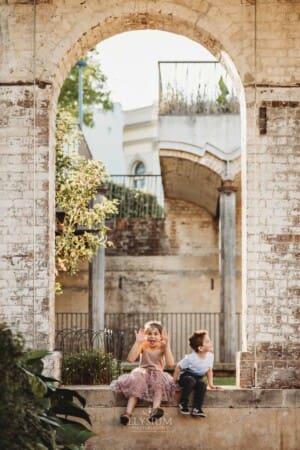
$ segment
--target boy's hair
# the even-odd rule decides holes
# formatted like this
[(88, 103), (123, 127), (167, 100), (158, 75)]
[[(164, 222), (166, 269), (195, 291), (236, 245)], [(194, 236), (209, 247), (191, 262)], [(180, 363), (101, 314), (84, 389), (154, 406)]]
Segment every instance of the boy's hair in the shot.
[(208, 331), (206, 330), (196, 330), (189, 338), (189, 343), (191, 348), (197, 352), (198, 351), (198, 347), (203, 345), (204, 338), (207, 333), (208, 335)]
[(162, 334), (162, 326), (161, 322), (157, 321), (150, 321), (146, 323), (145, 323), (144, 327), (145, 331), (146, 329), (154, 327), (158, 329), (160, 334)]

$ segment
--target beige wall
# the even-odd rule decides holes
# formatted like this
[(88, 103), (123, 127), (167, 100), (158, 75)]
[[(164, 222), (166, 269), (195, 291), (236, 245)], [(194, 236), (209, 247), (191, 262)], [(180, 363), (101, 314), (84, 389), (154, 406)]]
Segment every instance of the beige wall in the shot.
[(69, 312), (76, 313), (80, 312), (87, 313), (88, 311), (88, 303), (89, 267), (88, 263), (81, 263), (79, 271), (76, 275), (72, 277), (68, 275), (64, 274), (60, 275), (57, 280), (61, 283), (63, 294), (61, 295), (57, 295), (55, 299), (55, 309), (56, 313), (65, 312)]
[[(220, 312), (220, 288), (219, 275), (218, 224), (216, 220), (202, 208), (188, 202), (167, 199), (166, 204), (165, 236), (160, 236), (165, 242), (164, 248), (168, 249), (165, 255), (129, 256), (108, 256), (106, 260), (106, 312), (144, 312), (148, 311), (179, 312)], [(241, 309), (240, 270), (239, 266), (237, 280), (237, 311)], [(122, 288), (118, 287), (120, 278), (122, 278)], [(210, 288), (213, 279), (214, 289)], [(238, 256), (237, 260), (238, 264), (240, 260)]]
[[(113, 251), (115, 256), (108, 256), (112, 252), (107, 248), (105, 282), (105, 311), (110, 313), (115, 312), (220, 312), (219, 252), (218, 221), (211, 216), (207, 211), (192, 203), (166, 199), (166, 217), (163, 230), (157, 230), (157, 240), (161, 242), (158, 246), (156, 241), (143, 248), (139, 243), (145, 240), (145, 234), (149, 233), (149, 238), (153, 238), (151, 227), (145, 228), (145, 222), (140, 228), (136, 228), (133, 233), (129, 231), (130, 227), (125, 227), (122, 232), (112, 236), (118, 248)], [(57, 297), (56, 312), (87, 312), (88, 296), (88, 281), (87, 266), (82, 266), (79, 275), (73, 278), (63, 276), (61, 280), (64, 292), (63, 296)], [(238, 236), (237, 275), (237, 311), (241, 310), (240, 269), (240, 236)], [(123, 240), (130, 245), (130, 255), (123, 251)], [(139, 219), (132, 219), (128, 222), (139, 222)], [(148, 219), (148, 224), (155, 220)]]
[(117, 448), (121, 450), (159, 449), (170, 450), (226, 450), (230, 449), (239, 450), (298, 450), (299, 446), (300, 432), (298, 425), (300, 417), (299, 400), (297, 388), (286, 390), (280, 389), (254, 390), (226, 389), (222, 391), (208, 390), (204, 402), (204, 409), (207, 414), (205, 419), (182, 416), (178, 410), (177, 402), (173, 401), (164, 406), (165, 416), (154, 424), (148, 425), (149, 409), (147, 403), (139, 403), (127, 427), (121, 426), (119, 422), (119, 417), (124, 411), (126, 402), (122, 395), (115, 396), (106, 386), (76, 387), (86, 399), (88, 412), (91, 414), (93, 429), (98, 435), (89, 441), (86, 447), (90, 450), (111, 450)]

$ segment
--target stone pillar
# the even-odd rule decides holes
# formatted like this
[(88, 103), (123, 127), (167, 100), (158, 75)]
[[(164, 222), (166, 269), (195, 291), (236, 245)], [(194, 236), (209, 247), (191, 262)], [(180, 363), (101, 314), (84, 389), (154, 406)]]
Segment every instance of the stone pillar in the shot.
[(105, 294), (105, 248), (99, 248), (97, 254), (94, 256), (92, 261), (89, 266), (89, 328), (95, 330), (104, 330)]
[(231, 180), (224, 180), (221, 187), (218, 188), (220, 195), (220, 250), (221, 289), (221, 308), (220, 331), (220, 358), (221, 362), (235, 362), (236, 344), (236, 291), (235, 287), (236, 281), (236, 194), (237, 188), (233, 185)]
[[(299, 199), (299, 152), (300, 86), (257, 87), (249, 86), (245, 89), (247, 104), (247, 145), (245, 185), (243, 204), (246, 227), (244, 234), (244, 266), (246, 270), (245, 291), (243, 307), (245, 312), (245, 343), (240, 358), (240, 386), (247, 388), (253, 386), (261, 388), (300, 388), (299, 362), (300, 358), (299, 325), (300, 284), (299, 269), (300, 216)], [(253, 108), (256, 103), (255, 115)]]
[[(105, 297), (105, 248), (100, 247), (97, 252), (94, 256), (92, 261), (89, 265), (89, 328), (95, 330), (104, 330)], [(97, 204), (102, 202), (102, 194), (106, 192), (106, 188), (101, 187), (98, 192), (96, 200)]]
[(28, 81), (27, 85), (11, 84), (0, 86), (0, 237), (0, 322), (4, 322), (22, 333), (26, 340), (26, 346), (30, 348), (44, 348), (52, 350), (54, 345), (54, 186), (55, 167), (53, 146), (49, 140), (49, 99), (51, 92), (51, 86), (32, 85)]

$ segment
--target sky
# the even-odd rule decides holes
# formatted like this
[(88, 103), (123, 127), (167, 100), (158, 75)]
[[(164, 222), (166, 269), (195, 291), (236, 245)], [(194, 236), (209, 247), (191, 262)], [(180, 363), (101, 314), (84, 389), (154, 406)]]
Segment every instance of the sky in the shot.
[(107, 86), (111, 93), (111, 98), (113, 102), (120, 102), (124, 110), (132, 109), (149, 105), (158, 100), (158, 61), (180, 61), (184, 60), (201, 61), (214, 61), (215, 59), (211, 53), (199, 44), (187, 38), (171, 33), (153, 30), (143, 30), (123, 33), (112, 37), (103, 41), (97, 45), (97, 49), (100, 55), (100, 61), (102, 69), (107, 78)]

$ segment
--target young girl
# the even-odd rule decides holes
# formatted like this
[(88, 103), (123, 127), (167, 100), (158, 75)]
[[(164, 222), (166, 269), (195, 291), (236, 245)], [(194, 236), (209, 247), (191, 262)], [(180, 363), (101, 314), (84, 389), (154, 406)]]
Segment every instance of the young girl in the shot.
[(169, 343), (168, 335), (162, 331), (162, 326), (160, 322), (152, 321), (145, 324), (145, 328), (135, 332), (136, 336), (136, 340), (128, 355), (128, 362), (134, 362), (140, 355), (140, 362), (139, 367), (134, 369), (130, 374), (124, 374), (111, 384), (112, 389), (117, 392), (121, 392), (128, 400), (126, 411), (120, 418), (121, 424), (127, 425), (131, 416), (138, 399), (147, 401), (153, 404), (150, 416), (148, 421), (153, 422), (163, 416), (164, 412), (160, 405), (162, 401), (169, 401), (174, 395), (176, 389), (176, 385), (170, 375), (163, 371), (165, 364), (170, 367), (174, 367), (174, 360)]

